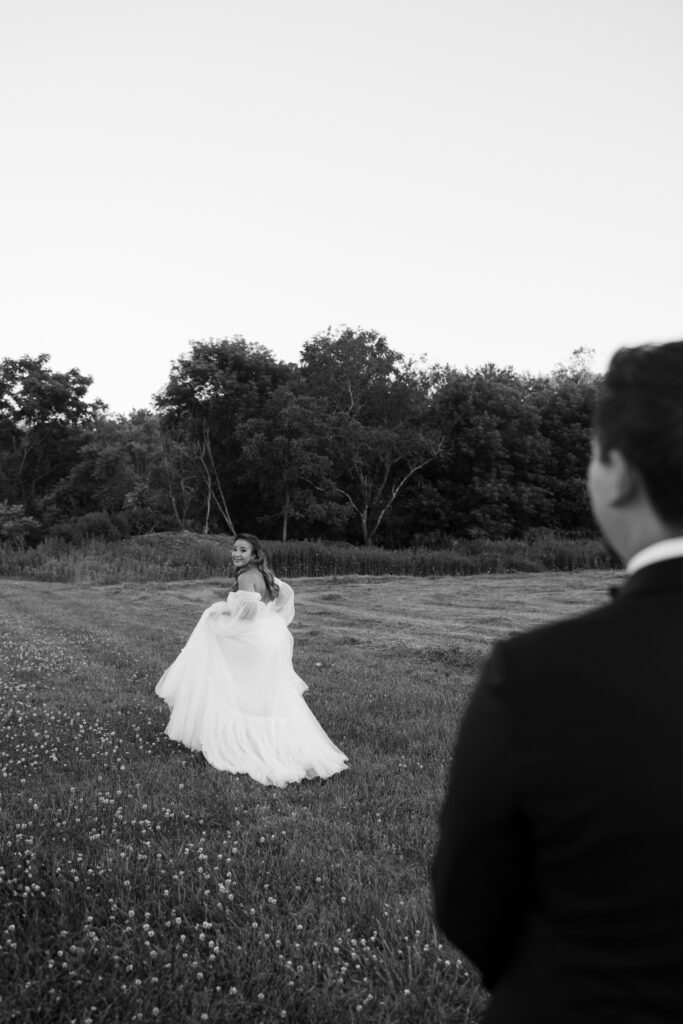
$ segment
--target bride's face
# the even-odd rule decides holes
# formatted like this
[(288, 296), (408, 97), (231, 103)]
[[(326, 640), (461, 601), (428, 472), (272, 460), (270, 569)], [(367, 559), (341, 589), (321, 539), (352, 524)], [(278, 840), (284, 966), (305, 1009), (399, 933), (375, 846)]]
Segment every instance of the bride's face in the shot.
[(253, 556), (253, 549), (250, 543), (239, 538), (233, 545), (232, 554), (233, 565), (237, 568), (243, 567), (249, 564)]

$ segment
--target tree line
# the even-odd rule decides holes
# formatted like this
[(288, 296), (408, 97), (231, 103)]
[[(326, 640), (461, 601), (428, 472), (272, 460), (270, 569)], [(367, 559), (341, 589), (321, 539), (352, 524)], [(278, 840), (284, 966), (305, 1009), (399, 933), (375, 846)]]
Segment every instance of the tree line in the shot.
[(51, 534), (77, 541), (86, 536), (120, 537), (153, 531), (256, 532), (275, 540), (314, 538), (398, 547), (413, 545), (446, 546), (456, 537), (522, 537), (539, 528), (580, 535), (594, 532), (584, 486), (598, 376), (590, 370), (590, 352), (578, 348), (567, 365), (545, 375), (529, 375), (489, 364), (465, 370), (404, 358), (376, 331), (344, 327), (318, 334), (304, 344), (298, 364), (279, 360), (268, 349), (239, 337), (199, 341), (176, 360), (150, 408), (112, 417), (102, 402), (86, 397), (93, 379), (76, 369), (57, 373), (47, 354), (0, 361), (0, 536), (21, 545)]

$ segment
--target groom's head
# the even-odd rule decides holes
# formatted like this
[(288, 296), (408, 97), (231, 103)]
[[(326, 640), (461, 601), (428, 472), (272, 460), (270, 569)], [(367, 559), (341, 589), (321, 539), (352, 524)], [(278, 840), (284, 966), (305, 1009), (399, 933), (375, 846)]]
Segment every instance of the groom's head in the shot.
[(683, 341), (621, 349), (613, 357), (606, 375), (596, 409), (593, 454), (589, 471), (589, 489), (595, 516), (607, 539), (622, 557), (627, 558), (637, 549), (662, 537), (683, 533)]

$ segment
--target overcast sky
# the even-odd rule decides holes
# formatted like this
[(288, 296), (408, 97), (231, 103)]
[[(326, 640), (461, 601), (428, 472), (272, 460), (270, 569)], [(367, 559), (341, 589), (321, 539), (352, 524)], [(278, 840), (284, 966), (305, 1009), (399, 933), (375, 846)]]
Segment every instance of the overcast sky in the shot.
[(538, 372), (568, 361), (577, 346), (595, 348), (598, 371), (617, 345), (683, 337), (683, 2), (679, 0), (106, 0), (0, 0), (0, 95), (3, 155), (0, 164), (0, 357), (49, 352), (56, 371), (76, 367), (95, 378), (90, 397), (101, 397), (115, 413), (147, 406), (191, 340), (240, 335), (294, 361), (308, 337), (341, 324), (377, 329), (401, 353), (464, 368), (490, 362)]

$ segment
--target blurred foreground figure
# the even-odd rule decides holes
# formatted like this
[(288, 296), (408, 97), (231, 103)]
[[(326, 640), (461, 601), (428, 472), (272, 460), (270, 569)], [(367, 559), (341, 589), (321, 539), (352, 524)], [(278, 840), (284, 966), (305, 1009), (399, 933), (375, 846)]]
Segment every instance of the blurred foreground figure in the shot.
[(457, 738), (432, 874), (437, 921), (450, 939), (478, 966), (491, 995), (486, 1024), (651, 1024), (683, 1021), (683, 342), (619, 350), (611, 362), (598, 403), (588, 485), (594, 515), (607, 542), (625, 563), (628, 579), (616, 600), (589, 613), (497, 643), (477, 685)]

